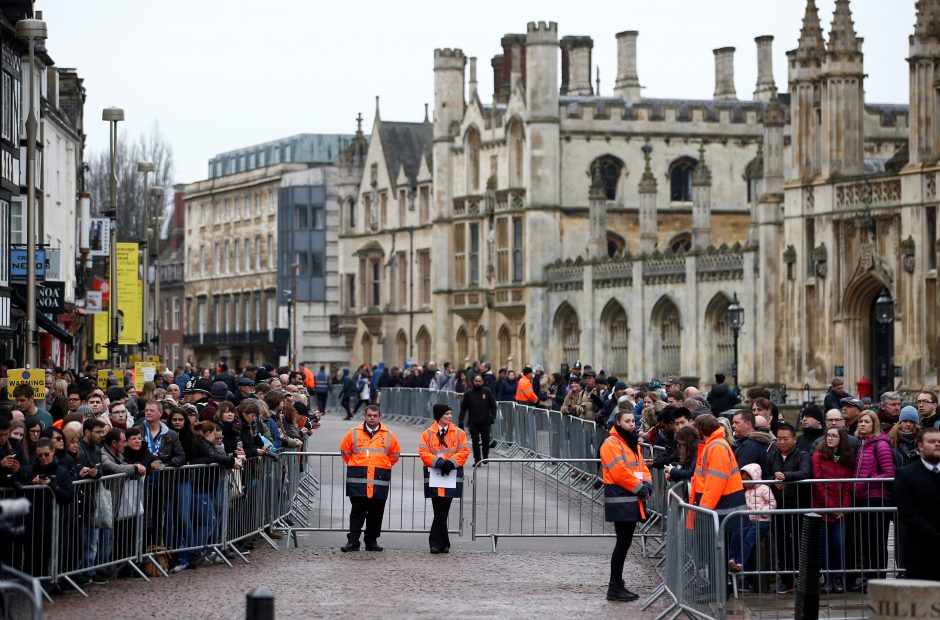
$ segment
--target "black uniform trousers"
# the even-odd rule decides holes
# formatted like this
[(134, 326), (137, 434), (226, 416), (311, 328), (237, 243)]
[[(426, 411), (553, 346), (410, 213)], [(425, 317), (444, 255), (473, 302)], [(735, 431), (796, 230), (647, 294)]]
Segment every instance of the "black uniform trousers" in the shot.
[(476, 424), (471, 422), (469, 425), (469, 432), (471, 437), (473, 454), (475, 463), (488, 458), (491, 439), (491, 424)]
[(385, 508), (386, 498), (349, 497), (352, 507), (350, 514), (350, 528), (347, 542), (358, 545), (363, 524), (365, 524), (365, 534), (364, 538), (367, 545), (373, 545), (381, 535), (381, 526)]
[(429, 545), (431, 549), (446, 550), (450, 548), (450, 544), (448, 530), (448, 518), (449, 512), (453, 498), (449, 497), (432, 497), (431, 500), (433, 511), (433, 519), (429, 536)]

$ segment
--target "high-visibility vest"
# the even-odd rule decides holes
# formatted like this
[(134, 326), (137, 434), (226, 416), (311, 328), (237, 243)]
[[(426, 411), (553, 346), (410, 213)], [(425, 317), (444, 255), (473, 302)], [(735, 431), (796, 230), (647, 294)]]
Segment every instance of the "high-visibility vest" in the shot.
[(525, 375), (521, 375), (517, 383), (517, 388), (515, 396), (515, 401), (523, 403), (529, 403), (536, 404), (538, 401), (537, 397), (533, 390), (532, 381)]
[(602, 466), (602, 477), (605, 487), (605, 519), (612, 522), (645, 520), (647, 516), (645, 504), (637, 495), (646, 484), (652, 492), (652, 479), (648, 468), (638, 451), (633, 451), (615, 429), (611, 429), (610, 435), (601, 446), (600, 455)]
[(309, 368), (305, 367), (303, 368), (304, 380), (304, 385), (309, 389), (313, 389), (316, 385), (315, 376)]
[[(720, 515), (726, 514), (746, 504), (743, 484), (737, 462), (730, 446), (725, 439), (723, 429), (719, 428), (710, 435), (698, 449), (691, 485), (690, 499), (693, 504), (716, 511)], [(690, 512), (687, 524), (690, 528), (694, 518), (694, 513)]]
[(364, 424), (350, 429), (344, 437), (340, 445), (341, 456), (346, 464), (346, 495), (352, 497), (387, 498), (391, 479), (391, 469), (400, 457), (400, 445), (394, 434), (382, 425), (370, 438)]
[[(425, 497), (461, 497), (463, 485), (463, 467), (471, 452), (471, 445), (465, 432), (453, 423), (449, 425), (442, 444), (440, 437), (440, 426), (436, 421), (422, 433), (418, 448), (418, 453), (424, 465)], [(453, 488), (433, 488), (429, 486), (430, 469), (444, 460), (451, 460), (456, 466), (457, 486)]]

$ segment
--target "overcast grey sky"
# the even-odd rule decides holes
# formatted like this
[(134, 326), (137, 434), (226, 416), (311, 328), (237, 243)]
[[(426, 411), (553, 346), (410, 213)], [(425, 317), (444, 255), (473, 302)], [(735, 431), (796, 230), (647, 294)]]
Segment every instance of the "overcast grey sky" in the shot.
[[(786, 51), (796, 46), (805, 0), (627, 0), (589, 3), (553, 0), (535, 2), (478, 0), (474, 3), (364, 0), (331, 2), (291, 0), (271, 4), (244, 0), (165, 0), (145, 2), (122, 0), (37, 0), (49, 30), (48, 50), (60, 67), (76, 67), (87, 89), (85, 130), (90, 151), (107, 148), (108, 125), (101, 121), (101, 108), (112, 105), (124, 108), (127, 117), (120, 130), (135, 135), (147, 132), (156, 121), (174, 151), (177, 182), (190, 182), (207, 177), (207, 160), (217, 153), (302, 132), (353, 133), (356, 114), (362, 111), (370, 128), (377, 94), (384, 120), (420, 121), (424, 102), (433, 103), (433, 48), (458, 46), (469, 56), (478, 56), (481, 99), (489, 102), (492, 85), (491, 57), (500, 52), (499, 41), (503, 33), (525, 33), (527, 21), (558, 21), (560, 35), (588, 35), (594, 39), (593, 63), (601, 69), (601, 94), (611, 94), (616, 71), (615, 32), (638, 29), (638, 72), (646, 97), (711, 98), (714, 86), (713, 48), (735, 46), (735, 79), (738, 98), (750, 100), (756, 78), (756, 35), (774, 34), (774, 74), (779, 90), (786, 91)], [(852, 5), (857, 33), (864, 38), (867, 102), (908, 103), (907, 38), (914, 28), (914, 0), (853, 0)], [(817, 0), (827, 37), (835, 0)]]

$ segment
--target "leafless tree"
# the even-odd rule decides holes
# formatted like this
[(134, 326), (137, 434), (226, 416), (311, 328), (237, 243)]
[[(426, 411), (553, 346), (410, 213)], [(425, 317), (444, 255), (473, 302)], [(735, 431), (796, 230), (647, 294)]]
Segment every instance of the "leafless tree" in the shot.
[[(149, 187), (162, 186), (167, 189), (160, 210), (167, 218), (172, 201), (173, 161), (172, 148), (160, 131), (156, 122), (147, 134), (131, 139), (120, 134), (116, 156), (117, 198), (117, 235), (119, 241), (136, 241), (144, 238), (144, 174), (137, 171), (137, 162), (152, 161), (156, 168), (149, 178)], [(107, 149), (102, 152), (90, 154), (87, 158), (86, 187), (91, 196), (92, 215), (100, 217), (109, 208), (110, 199), (109, 194), (110, 154)]]

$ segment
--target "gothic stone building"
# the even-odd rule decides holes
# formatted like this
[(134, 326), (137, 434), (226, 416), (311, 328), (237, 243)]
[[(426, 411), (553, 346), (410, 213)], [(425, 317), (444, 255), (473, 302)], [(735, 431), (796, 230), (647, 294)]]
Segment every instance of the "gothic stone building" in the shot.
[[(529, 23), (526, 34), (503, 36), (502, 54), (493, 58), (493, 102), (481, 103), (475, 60), (452, 48), (434, 52), (435, 100), (429, 154), (422, 155), (414, 175), (380, 165), (377, 179), (361, 166), (358, 198), (348, 202), (344, 217), (365, 221), (384, 173), (410, 185), (388, 185), (407, 200), (428, 186), (430, 210), (413, 216), (429, 254), (430, 303), (404, 322), (395, 305), (396, 290), (412, 281), (396, 279), (390, 234), (380, 192), (377, 222), (359, 226), (355, 244), (341, 236), (341, 276), (358, 282), (359, 304), (349, 302), (354, 289), (347, 290), (344, 325), (355, 359), (400, 364), (421, 335), (415, 361), (491, 359), (499, 367), (543, 363), (549, 371), (581, 359), (637, 383), (652, 375), (679, 374), (697, 382), (732, 367), (733, 337), (725, 312), (735, 294), (746, 312), (740, 335), (740, 381), (823, 388), (833, 374), (844, 374), (848, 383), (867, 375), (879, 388), (936, 385), (936, 214), (933, 163), (940, 154), (940, 133), (930, 121), (938, 103), (932, 69), (940, 51), (932, 3), (918, 2), (916, 31), (911, 40), (911, 107), (864, 102), (862, 54), (847, 0), (838, 0), (827, 43), (813, 1), (808, 1), (797, 47), (789, 53), (789, 92), (778, 94), (772, 73), (772, 38), (757, 36), (758, 74), (751, 99), (739, 99), (733, 85), (733, 48), (715, 49), (715, 93), (709, 101), (641, 97), (635, 31), (618, 33), (618, 70), (613, 95), (602, 95), (592, 83), (592, 40), (582, 36), (559, 37), (556, 23)], [(873, 309), (877, 298), (893, 301), (893, 321), (880, 322)], [(356, 252), (358, 271), (342, 261)], [(363, 300), (366, 289), (379, 293)]]

